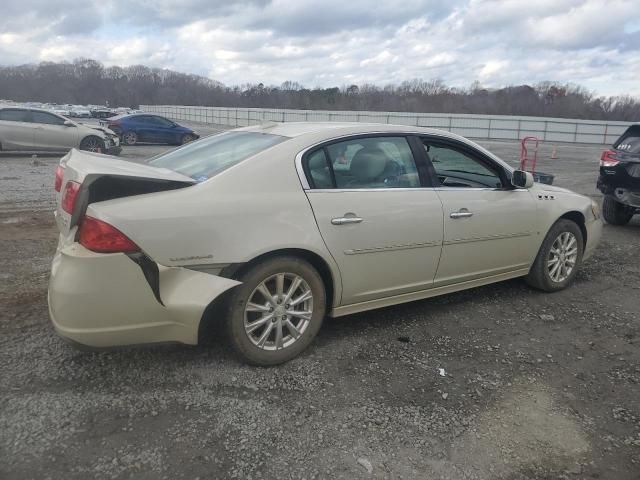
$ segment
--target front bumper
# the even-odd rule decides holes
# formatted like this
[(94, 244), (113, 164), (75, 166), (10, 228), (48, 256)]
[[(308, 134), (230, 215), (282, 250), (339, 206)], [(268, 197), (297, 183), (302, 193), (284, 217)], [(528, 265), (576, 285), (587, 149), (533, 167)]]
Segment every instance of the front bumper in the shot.
[(225, 291), (239, 283), (233, 280), (183, 268), (158, 266), (160, 303), (155, 296), (140, 267), (125, 254), (99, 254), (88, 250), (75, 242), (58, 250), (53, 261), (48, 296), (50, 317), (57, 333), (74, 343), (95, 348), (153, 343), (176, 342), (187, 344), (197, 344), (199, 324), (206, 307), (217, 297)]

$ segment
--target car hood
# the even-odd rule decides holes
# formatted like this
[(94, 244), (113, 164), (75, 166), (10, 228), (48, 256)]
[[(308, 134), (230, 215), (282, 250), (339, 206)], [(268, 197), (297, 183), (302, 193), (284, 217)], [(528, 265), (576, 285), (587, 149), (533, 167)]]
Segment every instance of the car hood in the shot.
[(571, 190), (561, 187), (536, 182), (530, 190), (540, 191), (553, 192), (562, 193), (577, 194)]
[(79, 123), (78, 126), (88, 134), (95, 134), (97, 130), (102, 138), (109, 136), (117, 136), (116, 133), (106, 127), (90, 125)]

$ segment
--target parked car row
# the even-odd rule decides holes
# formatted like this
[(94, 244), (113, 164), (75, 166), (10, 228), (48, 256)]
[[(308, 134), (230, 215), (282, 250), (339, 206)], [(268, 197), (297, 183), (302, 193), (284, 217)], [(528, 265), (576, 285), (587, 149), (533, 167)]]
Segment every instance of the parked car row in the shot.
[(199, 134), (190, 129), (158, 115), (144, 114), (139, 113), (122, 115), (100, 121), (98, 126), (78, 123), (54, 111), (22, 106), (0, 106), (0, 150), (22, 150), (67, 151), (72, 148), (116, 155), (121, 151), (120, 144), (134, 145), (140, 142), (151, 143), (161, 143), (173, 145), (181, 145), (199, 138)]
[(0, 150), (21, 151), (56, 151), (65, 152), (73, 148), (94, 152), (99, 152), (117, 155), (121, 150), (119, 136), (110, 130), (100, 126), (90, 126), (76, 122), (54, 112), (40, 109), (24, 107), (0, 107)]

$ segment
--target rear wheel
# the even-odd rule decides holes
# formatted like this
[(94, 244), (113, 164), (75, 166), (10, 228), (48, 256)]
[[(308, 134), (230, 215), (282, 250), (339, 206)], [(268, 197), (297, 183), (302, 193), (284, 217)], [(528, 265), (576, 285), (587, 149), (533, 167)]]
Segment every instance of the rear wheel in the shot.
[(634, 211), (628, 207), (618, 202), (612, 197), (608, 195), (604, 197), (602, 212), (603, 216), (607, 223), (614, 225), (626, 225), (631, 219), (634, 214)]
[(80, 145), (80, 150), (102, 153), (105, 151), (104, 141), (98, 137), (94, 136), (90, 136), (83, 139)]
[(122, 139), (124, 144), (129, 145), (134, 145), (137, 143), (138, 139), (137, 135), (134, 131), (130, 131), (123, 134), (123, 138)]
[(325, 287), (319, 274), (308, 262), (295, 257), (275, 257), (256, 264), (238, 279), (243, 283), (232, 290), (227, 306), (226, 325), (227, 335), (232, 348), (245, 362), (255, 365), (266, 366), (281, 364), (295, 357), (310, 345), (320, 328), (325, 314)]
[(548, 292), (553, 292), (563, 289), (573, 281), (582, 259), (584, 244), (582, 231), (576, 223), (562, 218), (554, 224), (547, 234), (541, 246), (530, 272), (525, 278), (526, 282), (534, 288)]

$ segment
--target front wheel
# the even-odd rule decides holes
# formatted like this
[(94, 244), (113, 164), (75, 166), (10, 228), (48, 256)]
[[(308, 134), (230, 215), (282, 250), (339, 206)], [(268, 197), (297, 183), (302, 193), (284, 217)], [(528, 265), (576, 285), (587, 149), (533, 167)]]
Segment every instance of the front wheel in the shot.
[(80, 144), (80, 150), (88, 151), (92, 152), (103, 153), (105, 150), (104, 141), (96, 136), (91, 136), (84, 138)]
[(232, 290), (228, 303), (226, 325), (227, 335), (232, 348), (245, 362), (255, 365), (266, 366), (281, 364), (294, 358), (309, 346), (320, 329), (325, 313), (326, 297), (324, 283), (315, 268), (302, 259), (287, 256), (268, 259), (252, 267), (238, 279), (243, 283)]
[(196, 139), (195, 138), (193, 135), (189, 134), (186, 134), (181, 137), (181, 145), (183, 145), (191, 142)]
[(634, 214), (633, 210), (617, 201), (611, 196), (608, 195), (604, 197), (602, 210), (603, 216), (607, 223), (614, 225), (625, 225), (630, 221)]
[(571, 283), (575, 276), (582, 259), (584, 244), (583, 235), (579, 226), (571, 220), (561, 219), (554, 224), (547, 234), (542, 244), (532, 267), (525, 279), (530, 286), (543, 291), (552, 292), (563, 289)]

